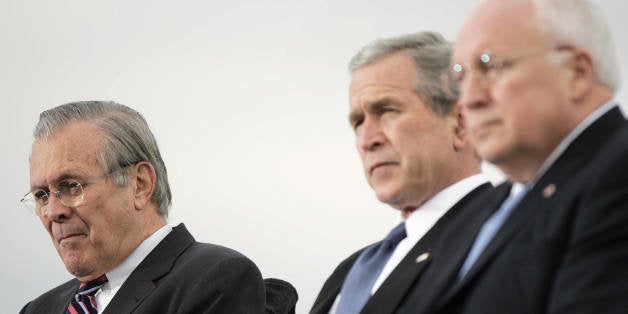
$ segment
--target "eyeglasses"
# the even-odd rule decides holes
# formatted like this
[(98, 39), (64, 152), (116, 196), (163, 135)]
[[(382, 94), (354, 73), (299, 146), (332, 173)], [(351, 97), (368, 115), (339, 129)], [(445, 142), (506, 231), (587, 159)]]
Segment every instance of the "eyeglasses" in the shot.
[(537, 56), (554, 52), (562, 52), (573, 49), (569, 47), (556, 47), (558, 48), (548, 49), (546, 48), (530, 50), (519, 54), (507, 56), (500, 56), (499, 54), (487, 53), (482, 53), (473, 63), (465, 64), (457, 63), (452, 66), (452, 73), (453, 79), (460, 84), (470, 73), (475, 75), (480, 81), (489, 83), (490, 84), (496, 82), (503, 74), (506, 70), (514, 66), (517, 62), (529, 57)]
[(29, 211), (41, 217), (47, 215), (48, 205), (52, 194), (66, 207), (74, 207), (82, 205), (84, 202), (84, 192), (85, 188), (101, 179), (109, 176), (116, 172), (136, 164), (134, 163), (129, 165), (119, 168), (107, 174), (97, 178), (89, 182), (82, 183), (75, 179), (66, 179), (56, 183), (55, 187), (58, 191), (47, 191), (43, 189), (37, 189), (26, 194), (20, 201)]

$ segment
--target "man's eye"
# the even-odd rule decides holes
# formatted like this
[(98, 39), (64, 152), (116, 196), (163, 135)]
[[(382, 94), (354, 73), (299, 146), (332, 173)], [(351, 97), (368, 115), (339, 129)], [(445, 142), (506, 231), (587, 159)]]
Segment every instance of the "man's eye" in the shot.
[(70, 180), (66, 180), (60, 182), (57, 187), (58, 187), (59, 191), (65, 194), (66, 193), (71, 195), (80, 194), (82, 191), (82, 185), (78, 181)]
[(46, 202), (48, 199), (48, 193), (42, 190), (37, 190), (32, 193), (34, 198), (36, 202)]
[(488, 61), (479, 63), (478, 67), (482, 73), (489, 73), (500, 69), (500, 65), (499, 63), (492, 60)]
[(465, 76), (465, 70), (462, 65), (458, 64), (455, 64), (451, 73), (452, 77), (453, 80), (458, 83), (462, 82)]
[(352, 122), (352, 126), (354, 130), (358, 128), (363, 122), (363, 119), (358, 119)]
[(375, 111), (376, 114), (378, 115), (382, 115), (386, 113), (396, 112), (398, 111), (396, 107), (391, 105), (383, 105), (385, 106), (378, 107)]

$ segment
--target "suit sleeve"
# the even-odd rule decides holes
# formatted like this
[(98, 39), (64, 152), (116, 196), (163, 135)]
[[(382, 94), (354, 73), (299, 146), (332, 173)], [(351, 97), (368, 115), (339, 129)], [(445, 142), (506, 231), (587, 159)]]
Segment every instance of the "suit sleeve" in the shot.
[(627, 313), (628, 309), (628, 154), (623, 153), (610, 160), (606, 160), (590, 172), (598, 179), (585, 180), (581, 201), (575, 215), (569, 244), (559, 269), (550, 297), (549, 313)]
[(28, 313), (27, 312), (27, 310), (29, 309), (27, 309), (30, 303), (30, 302), (28, 303), (21, 309), (19, 313), (22, 314)]

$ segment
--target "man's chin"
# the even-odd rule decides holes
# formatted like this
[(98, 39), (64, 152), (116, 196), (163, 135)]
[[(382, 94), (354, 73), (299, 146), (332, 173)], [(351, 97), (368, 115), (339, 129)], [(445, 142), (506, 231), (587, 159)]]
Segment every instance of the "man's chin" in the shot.
[(70, 252), (66, 252), (62, 254), (62, 259), (67, 270), (70, 273), (78, 279), (82, 277), (89, 276), (94, 267), (89, 267), (82, 253), (75, 251)]
[(392, 207), (396, 209), (403, 209), (400, 207), (401, 199), (400, 194), (402, 194), (397, 191), (385, 190), (381, 189), (383, 190), (376, 191), (376, 196), (380, 202), (387, 204)]
[(499, 163), (502, 160), (505, 153), (504, 145), (500, 142), (489, 140), (484, 141), (476, 143), (476, 151), (478, 155), (482, 160), (495, 164)]

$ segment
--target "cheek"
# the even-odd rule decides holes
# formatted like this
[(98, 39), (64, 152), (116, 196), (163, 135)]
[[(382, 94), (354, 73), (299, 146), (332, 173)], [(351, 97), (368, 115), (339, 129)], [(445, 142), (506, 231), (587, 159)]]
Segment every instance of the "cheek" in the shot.
[(50, 219), (43, 217), (39, 217), (40, 220), (42, 224), (49, 234), (52, 236), (52, 222)]
[[(405, 164), (405, 173), (409, 178), (411, 180), (421, 180), (428, 175), (437, 160), (445, 157), (442, 150), (442, 146), (446, 140), (445, 139), (443, 134), (437, 134), (434, 132), (427, 134), (419, 135), (415, 132), (415, 137), (407, 136), (405, 141), (400, 146), (400, 155), (403, 156)], [(432, 139), (438, 138), (444, 142), (438, 143)]]
[(124, 236), (123, 226), (129, 222), (134, 217), (130, 217), (133, 207), (130, 199), (126, 194), (125, 190), (106, 193), (102, 193), (100, 197), (93, 199), (89, 211), (83, 211), (83, 219), (89, 227), (91, 231), (91, 241), (96, 246), (101, 246), (105, 247), (114, 245), (115, 239)]
[(538, 92), (539, 88), (533, 82), (527, 81), (516, 81), (512, 80), (499, 86), (493, 92), (492, 97), (501, 116), (507, 126), (514, 127), (522, 123), (534, 123), (537, 113), (537, 108), (546, 101)]

